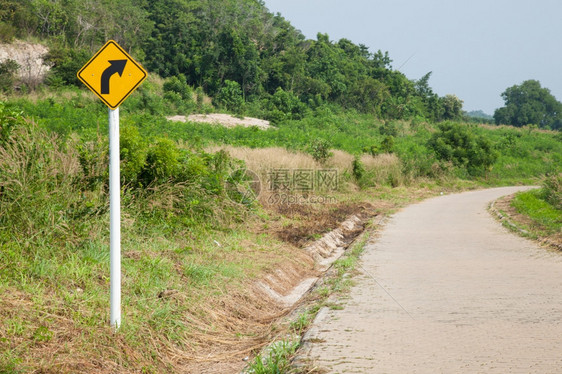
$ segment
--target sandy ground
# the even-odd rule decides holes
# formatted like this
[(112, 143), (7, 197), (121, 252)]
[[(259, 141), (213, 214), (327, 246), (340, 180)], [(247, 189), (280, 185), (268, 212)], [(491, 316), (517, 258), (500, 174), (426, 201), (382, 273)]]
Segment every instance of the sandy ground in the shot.
[(270, 126), (270, 121), (249, 117), (239, 118), (226, 114), (214, 113), (216, 114), (193, 114), (186, 117), (186, 116), (179, 115), (167, 117), (167, 119), (171, 121), (184, 122), (188, 121), (193, 122), (203, 123), (218, 124), (229, 128), (239, 126), (250, 127), (255, 126), (264, 130), (274, 127)]
[(561, 373), (562, 364), (562, 253), (545, 249), (530, 241), (510, 233), (491, 217), (486, 210), (488, 202), (521, 189), (508, 187), (437, 197), (409, 207), (390, 218), (380, 237), (368, 245), (360, 263), (361, 272), (343, 310), (322, 309), (307, 336), (303, 353), (311, 362), (333, 373)]

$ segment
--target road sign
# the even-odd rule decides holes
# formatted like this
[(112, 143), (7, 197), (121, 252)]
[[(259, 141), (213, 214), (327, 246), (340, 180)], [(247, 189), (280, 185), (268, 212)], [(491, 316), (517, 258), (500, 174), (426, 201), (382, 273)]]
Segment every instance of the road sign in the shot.
[(147, 72), (113, 40), (109, 40), (84, 66), (77, 74), (78, 78), (92, 91), (109, 107), (113, 109), (117, 108), (144, 80), (147, 76)]
[(110, 202), (110, 324), (117, 329), (121, 323), (121, 242), (120, 215), (120, 161), (119, 138), (119, 106), (144, 80), (147, 76), (147, 72), (113, 40), (109, 40), (84, 66), (77, 74), (78, 78), (108, 106), (110, 162), (109, 188)]

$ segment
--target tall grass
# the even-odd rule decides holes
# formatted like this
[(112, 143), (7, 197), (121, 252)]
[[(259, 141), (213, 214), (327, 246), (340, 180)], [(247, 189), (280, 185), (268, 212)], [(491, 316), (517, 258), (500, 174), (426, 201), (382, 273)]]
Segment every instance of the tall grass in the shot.
[[(403, 173), (407, 179), (416, 178), (452, 178), (475, 179), (465, 169), (439, 161), (428, 145), (428, 141), (436, 130), (436, 125), (414, 121), (381, 121), (370, 116), (352, 112), (342, 112), (328, 106), (322, 106), (311, 112), (301, 120), (287, 120), (280, 123), (276, 129), (264, 131), (254, 128), (235, 127), (230, 129), (221, 126), (188, 122), (184, 123), (167, 121), (164, 116), (174, 114), (167, 112), (175, 107), (161, 98), (157, 100), (159, 89), (156, 81), (152, 86), (133, 94), (123, 107), (122, 116), (123, 126), (132, 125), (137, 127), (144, 138), (161, 137), (184, 141), (189, 147), (203, 147), (228, 145), (236, 147), (263, 148), (280, 148), (306, 152), (315, 141), (327, 141), (332, 148), (356, 155), (367, 153), (375, 153), (389, 145), (384, 143), (389, 136), (393, 136), (392, 152), (402, 160)], [(559, 140), (560, 136), (553, 132), (482, 125), (465, 124), (469, 132), (488, 139), (499, 156), (490, 169), (476, 178), (489, 184), (527, 182), (540, 178), (546, 174), (559, 172), (562, 161), (562, 144)], [(103, 105), (83, 96), (80, 92), (70, 93), (64, 91), (59, 94), (62, 99), (50, 96), (45, 99), (36, 98), (32, 101), (24, 98), (13, 99), (6, 104), (12, 108), (18, 107), (34, 117), (40, 125), (56, 132), (63, 137), (76, 131), (84, 138), (95, 139), (97, 132), (105, 133), (107, 111)]]

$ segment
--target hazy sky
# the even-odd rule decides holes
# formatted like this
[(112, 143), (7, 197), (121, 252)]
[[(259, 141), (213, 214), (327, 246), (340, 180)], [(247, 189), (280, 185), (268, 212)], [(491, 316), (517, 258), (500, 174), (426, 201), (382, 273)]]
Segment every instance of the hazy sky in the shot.
[(558, 101), (562, 99), (562, 0), (463, 0), (264, 0), (270, 12), (279, 12), (308, 38), (316, 39), (317, 32), (327, 33), (334, 42), (344, 37), (358, 44), (365, 44), (373, 52), (377, 50), (388, 51), (394, 68), (404, 72), (409, 79), (419, 79), (429, 71), (433, 72), (429, 84), (441, 96), (450, 93), (455, 94), (464, 101), (464, 109), (468, 111), (480, 109), (489, 114), (504, 104), (500, 95), (506, 88), (529, 79), (539, 80), (542, 86), (549, 88)]

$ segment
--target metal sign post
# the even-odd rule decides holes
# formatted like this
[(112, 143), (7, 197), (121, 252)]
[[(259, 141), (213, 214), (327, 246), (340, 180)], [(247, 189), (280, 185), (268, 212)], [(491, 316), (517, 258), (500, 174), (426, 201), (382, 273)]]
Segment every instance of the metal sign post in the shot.
[(121, 238), (120, 215), (120, 162), (119, 139), (119, 107), (115, 109), (108, 108), (109, 118), (109, 144), (110, 152), (109, 156), (110, 160), (109, 190), (110, 196), (110, 323), (116, 329), (120, 326), (121, 322)]
[(108, 106), (110, 155), (110, 176), (109, 180), (110, 198), (110, 323), (115, 329), (119, 328), (121, 321), (121, 240), (120, 217), (120, 162), (119, 139), (119, 105), (147, 78), (147, 72), (114, 41), (110, 40), (87, 62), (77, 74), (78, 78)]

